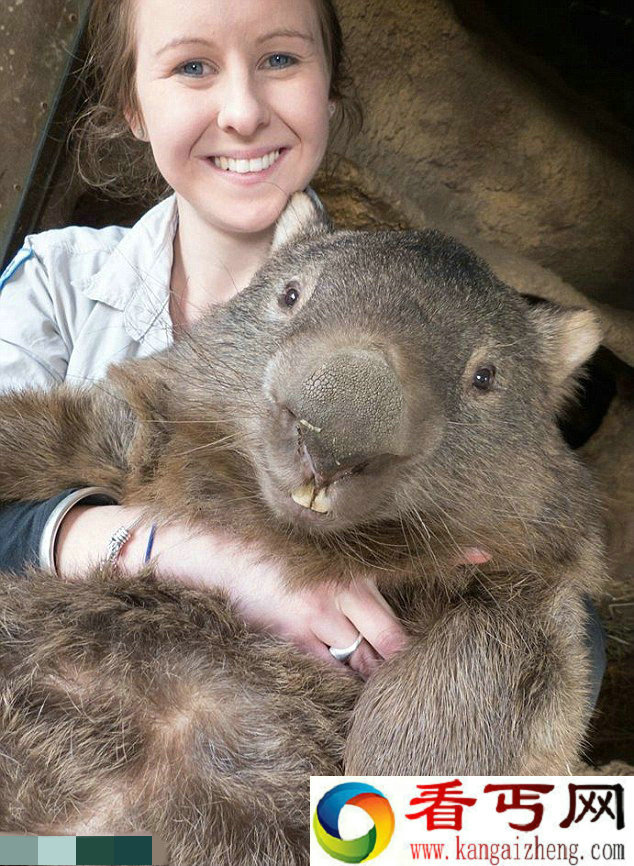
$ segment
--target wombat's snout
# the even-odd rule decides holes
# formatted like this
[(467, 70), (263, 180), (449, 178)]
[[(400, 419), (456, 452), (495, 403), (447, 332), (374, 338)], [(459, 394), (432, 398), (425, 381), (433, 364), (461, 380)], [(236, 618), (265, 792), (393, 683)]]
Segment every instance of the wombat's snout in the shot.
[(399, 453), (403, 426), (403, 393), (396, 371), (380, 351), (358, 347), (338, 348), (324, 363), (322, 354), (312, 352), (289, 370), (285, 366), (278, 368), (276, 395), (278, 404), (292, 413), (297, 430), (299, 454), (306, 475), (313, 478), (316, 487), (324, 487), (344, 475), (359, 471), (369, 462), (385, 454)]

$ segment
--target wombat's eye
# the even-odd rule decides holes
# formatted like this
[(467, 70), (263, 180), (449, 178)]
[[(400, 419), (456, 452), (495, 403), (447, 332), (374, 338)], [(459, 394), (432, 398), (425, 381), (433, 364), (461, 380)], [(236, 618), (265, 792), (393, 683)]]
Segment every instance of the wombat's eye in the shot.
[(300, 295), (300, 288), (299, 283), (295, 280), (293, 280), (288, 283), (279, 299), (280, 306), (292, 307), (299, 299)]
[(479, 389), (485, 391), (490, 390), (494, 382), (496, 370), (492, 364), (491, 366), (482, 367), (477, 369), (472, 380), (472, 384)]

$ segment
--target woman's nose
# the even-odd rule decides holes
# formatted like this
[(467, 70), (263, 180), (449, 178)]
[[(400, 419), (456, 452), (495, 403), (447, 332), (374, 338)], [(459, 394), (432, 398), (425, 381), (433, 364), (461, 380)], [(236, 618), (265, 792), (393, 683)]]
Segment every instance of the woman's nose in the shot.
[(243, 137), (251, 137), (259, 127), (269, 122), (269, 111), (266, 101), (249, 74), (245, 71), (226, 72), (222, 87), (220, 97), (220, 105), (217, 122), (222, 130), (233, 130)]

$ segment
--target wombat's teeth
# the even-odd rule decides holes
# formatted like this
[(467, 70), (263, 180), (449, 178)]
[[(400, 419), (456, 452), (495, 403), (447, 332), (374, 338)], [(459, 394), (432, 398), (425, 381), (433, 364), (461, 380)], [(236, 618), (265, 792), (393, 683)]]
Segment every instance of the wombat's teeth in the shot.
[(331, 504), (326, 492), (325, 488), (321, 488), (316, 494), (314, 480), (308, 483), (299, 487), (291, 494), (291, 498), (298, 504), (315, 511), (319, 513), (326, 513), (330, 510)]
[(298, 488), (291, 494), (291, 498), (298, 504), (304, 506), (302, 507), (310, 508), (313, 499), (315, 487), (314, 482), (310, 482), (310, 483), (303, 485)]
[(327, 513), (330, 509), (331, 504), (324, 487), (318, 492), (311, 505), (312, 510), (321, 513)]

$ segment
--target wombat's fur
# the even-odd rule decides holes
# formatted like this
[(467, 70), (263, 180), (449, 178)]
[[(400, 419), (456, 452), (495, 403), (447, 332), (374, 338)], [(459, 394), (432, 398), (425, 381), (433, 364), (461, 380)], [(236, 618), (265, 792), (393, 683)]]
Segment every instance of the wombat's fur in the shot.
[[(411, 628), (412, 642), (361, 687), (353, 677), (245, 626), (219, 593), (202, 594), (145, 574), (130, 579), (103, 568), (80, 584), (65, 584), (48, 574), (0, 580), (0, 673), (3, 691), (0, 737), (0, 827), (45, 833), (148, 830), (166, 839), (174, 864), (307, 863), (309, 774), (565, 774), (579, 750), (587, 717), (588, 674), (582, 596), (599, 588), (603, 573), (599, 523), (589, 476), (561, 439), (554, 417), (572, 387), (574, 372), (595, 350), (600, 336), (590, 313), (528, 306), (467, 249), (434, 232), (332, 233), (307, 196), (298, 193), (279, 222), (272, 256), (245, 291), (211, 313), (164, 355), (114, 368), (105, 384), (91, 389), (9, 395), (0, 402), (0, 499), (46, 498), (69, 486), (101, 484), (167, 520), (177, 516), (234, 531), (285, 558), (294, 584), (372, 574)], [(492, 560), (481, 567), (454, 565), (462, 549), (475, 546), (488, 550)]]

